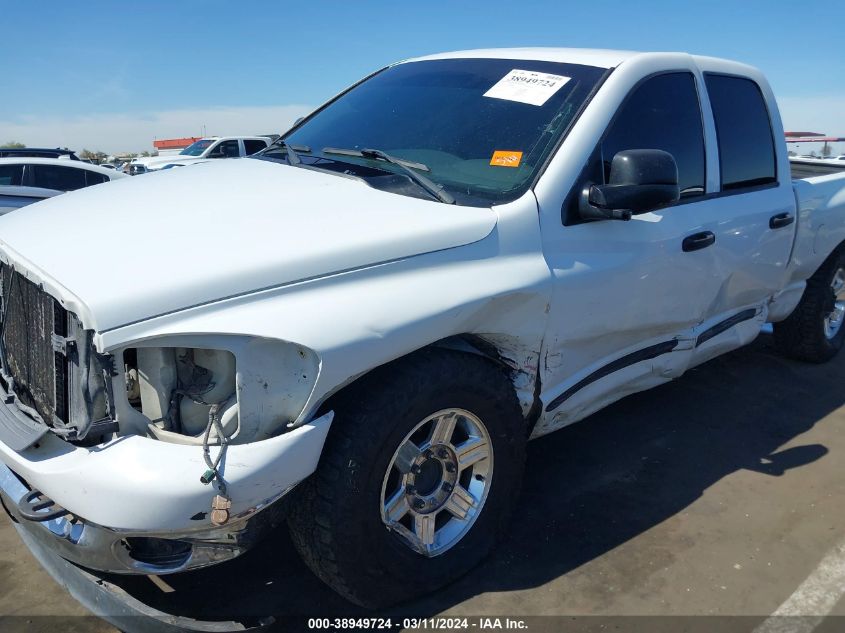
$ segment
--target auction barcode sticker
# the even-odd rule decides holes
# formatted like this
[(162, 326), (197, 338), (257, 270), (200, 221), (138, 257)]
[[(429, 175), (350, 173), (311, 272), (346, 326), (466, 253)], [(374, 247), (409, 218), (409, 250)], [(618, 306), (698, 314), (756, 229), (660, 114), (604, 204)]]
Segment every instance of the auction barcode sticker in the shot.
[(562, 87), (569, 81), (569, 77), (526, 70), (514, 69), (488, 90), (483, 96), (541, 106)]

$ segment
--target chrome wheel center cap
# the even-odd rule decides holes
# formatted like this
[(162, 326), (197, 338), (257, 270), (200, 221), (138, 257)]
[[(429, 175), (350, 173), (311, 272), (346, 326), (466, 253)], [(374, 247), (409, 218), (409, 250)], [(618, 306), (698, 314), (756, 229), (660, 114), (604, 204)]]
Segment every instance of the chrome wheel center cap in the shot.
[(458, 465), (457, 458), (452, 448), (446, 445), (434, 445), (419, 456), (412, 465), (407, 477), (407, 484), (405, 492), (409, 506), (419, 513), (426, 513), (435, 512), (445, 505), (452, 493), (456, 484), (458, 475)]

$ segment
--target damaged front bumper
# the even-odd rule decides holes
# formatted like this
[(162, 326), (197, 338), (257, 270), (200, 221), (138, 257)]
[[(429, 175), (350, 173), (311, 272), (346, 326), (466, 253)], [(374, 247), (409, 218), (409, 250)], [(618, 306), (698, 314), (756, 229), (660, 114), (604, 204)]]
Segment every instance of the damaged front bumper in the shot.
[(109, 622), (120, 630), (129, 633), (183, 633), (190, 631), (209, 633), (230, 633), (234, 631), (263, 631), (275, 622), (272, 616), (208, 620), (197, 619), (163, 611), (142, 598), (134, 595), (114, 582), (108, 575), (81, 568), (57, 555), (52, 549), (35, 538), (18, 522), (14, 526), (23, 542), (50, 576), (88, 610)]
[(272, 503), (243, 517), (236, 517), (220, 527), (182, 532), (140, 532), (106, 528), (69, 514), (37, 522), (26, 515), (19, 502), (32, 492), (4, 465), (0, 462), (0, 500), (15, 523), (35, 541), (67, 560), (91, 569), (113, 573), (166, 574), (204, 567), (231, 559), (247, 551), (283, 518), (281, 503)]
[[(127, 574), (168, 574), (212, 565), (238, 556), (249, 549), (280, 517), (280, 498), (315, 470), (334, 414), (330, 413), (283, 435), (253, 443), (229, 446), (220, 469), (231, 502), (230, 517), (223, 525), (213, 525), (210, 520), (211, 503), (218, 490), (199, 481), (204, 468), (201, 447), (171, 444), (130, 435), (92, 448), (76, 447), (52, 435), (45, 435), (39, 443), (19, 453), (0, 442), (0, 497), (22, 532), (65, 559), (98, 571)], [(49, 520), (34, 520), (25, 503), (20, 502), (34, 490), (54, 503)]]

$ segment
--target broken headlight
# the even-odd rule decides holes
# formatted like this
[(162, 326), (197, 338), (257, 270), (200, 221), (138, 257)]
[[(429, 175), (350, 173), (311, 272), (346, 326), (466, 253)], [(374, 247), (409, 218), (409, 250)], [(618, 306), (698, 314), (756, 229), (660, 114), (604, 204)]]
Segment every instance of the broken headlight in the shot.
[(123, 350), (126, 397), (131, 408), (145, 418), (149, 433), (160, 439), (181, 443), (201, 444), (206, 436), (216, 442), (222, 435), (229, 443), (245, 443), (276, 435), (301, 415), (316, 380), (319, 366), (316, 355), (309, 349), (281, 341), (232, 337), (230, 349), (215, 349), (204, 347), (136, 347)]

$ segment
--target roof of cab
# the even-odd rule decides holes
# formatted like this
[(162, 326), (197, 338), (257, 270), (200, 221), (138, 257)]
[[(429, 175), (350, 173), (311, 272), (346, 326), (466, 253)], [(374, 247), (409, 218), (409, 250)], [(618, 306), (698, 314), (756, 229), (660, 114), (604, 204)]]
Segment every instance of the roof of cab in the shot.
[[(665, 55), (677, 56), (678, 52), (649, 52), (601, 49), (561, 48), (527, 47), (523, 48), (498, 48), (469, 50), (441, 53), (404, 60), (409, 62), (441, 59), (474, 58), (528, 60), (577, 64), (603, 68), (615, 68), (626, 60), (642, 55)], [(752, 72), (756, 70), (749, 66), (729, 60), (705, 56), (693, 55), (690, 57), (704, 70), (732, 70), (738, 72)]]
[(642, 53), (632, 51), (597, 49), (562, 48), (524, 47), (526, 48), (499, 48), (467, 50), (441, 53), (409, 59), (404, 61), (415, 61), (462, 58), (517, 59), (578, 64), (606, 68), (615, 67), (625, 60)]

